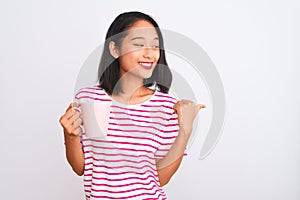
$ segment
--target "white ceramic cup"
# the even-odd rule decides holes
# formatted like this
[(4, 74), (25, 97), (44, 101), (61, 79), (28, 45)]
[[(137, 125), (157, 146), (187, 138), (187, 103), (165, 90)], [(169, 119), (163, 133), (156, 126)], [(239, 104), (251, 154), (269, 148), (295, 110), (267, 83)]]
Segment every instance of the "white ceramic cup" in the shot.
[(80, 103), (81, 114), (83, 122), (83, 126), (85, 133), (86, 137), (98, 138), (105, 137), (107, 136), (109, 121), (110, 107), (112, 103), (110, 102), (96, 101), (92, 101), (94, 102), (86, 102)]

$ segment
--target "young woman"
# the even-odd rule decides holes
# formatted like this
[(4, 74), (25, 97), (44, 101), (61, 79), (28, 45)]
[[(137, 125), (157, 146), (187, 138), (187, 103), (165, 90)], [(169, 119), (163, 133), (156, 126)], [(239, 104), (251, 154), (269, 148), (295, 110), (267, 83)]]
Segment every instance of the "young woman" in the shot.
[(83, 123), (79, 113), (80, 103), (72, 103), (60, 119), (64, 132), (67, 159), (72, 168), (79, 176), (84, 175), (84, 184), (86, 199), (168, 199), (162, 187), (167, 184), (180, 165), (185, 152), (185, 148), (191, 134), (194, 120), (199, 110), (206, 106), (187, 100), (178, 101), (168, 93), (172, 80), (172, 75), (166, 60), (162, 35), (158, 25), (150, 16), (140, 12), (127, 12), (119, 15), (109, 27), (99, 67), (99, 86), (83, 88), (74, 96), (79, 101), (87, 99), (95, 101), (108, 101), (112, 103), (110, 110), (108, 132), (106, 138), (91, 138), (87, 137), (81, 127)]

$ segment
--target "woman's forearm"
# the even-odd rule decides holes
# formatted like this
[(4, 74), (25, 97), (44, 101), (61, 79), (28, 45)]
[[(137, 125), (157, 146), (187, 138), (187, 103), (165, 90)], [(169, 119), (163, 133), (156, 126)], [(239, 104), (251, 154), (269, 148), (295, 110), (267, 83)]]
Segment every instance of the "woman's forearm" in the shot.
[(184, 133), (180, 130), (179, 129), (179, 133), (170, 149), (165, 157), (159, 160), (158, 161), (156, 164), (158, 169), (164, 168), (171, 164), (179, 158), (182, 157), (185, 151), (186, 146), (190, 136), (190, 133)]
[(179, 131), (179, 133), (172, 146), (165, 157), (161, 159), (158, 159), (156, 163), (160, 184), (162, 186), (166, 185), (177, 170), (179, 167), (181, 163), (183, 156), (189, 137), (190, 134), (182, 133), (184, 132)]
[(179, 158), (171, 164), (164, 168), (162, 168), (157, 171), (158, 173), (159, 180), (160, 184), (161, 187), (167, 184), (175, 172), (176, 172), (180, 165), (182, 160), (183, 156), (182, 156)]
[(73, 170), (76, 174), (80, 176), (83, 175), (84, 171), (84, 155), (81, 142), (80, 141), (80, 137), (78, 136), (69, 135), (66, 133), (64, 133), (65, 143), (66, 151), (66, 155), (67, 159)]

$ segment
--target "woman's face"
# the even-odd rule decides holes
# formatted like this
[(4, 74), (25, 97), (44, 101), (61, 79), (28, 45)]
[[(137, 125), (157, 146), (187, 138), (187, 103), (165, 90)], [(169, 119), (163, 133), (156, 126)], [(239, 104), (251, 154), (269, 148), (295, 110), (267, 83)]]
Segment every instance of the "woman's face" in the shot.
[(128, 72), (131, 75), (137, 76), (142, 79), (151, 77), (153, 71), (158, 61), (160, 55), (159, 46), (159, 40), (158, 35), (154, 26), (149, 22), (144, 20), (140, 20), (136, 22), (129, 28), (128, 33), (123, 39), (119, 51), (119, 55), (120, 70), (121, 76)]

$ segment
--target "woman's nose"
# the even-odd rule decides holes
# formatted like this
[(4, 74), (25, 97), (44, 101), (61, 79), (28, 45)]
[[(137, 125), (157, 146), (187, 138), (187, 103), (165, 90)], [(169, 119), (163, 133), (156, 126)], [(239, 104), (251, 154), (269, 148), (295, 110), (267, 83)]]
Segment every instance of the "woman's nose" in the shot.
[(145, 47), (143, 51), (143, 56), (146, 58), (153, 58), (155, 55), (155, 50), (153, 48), (149, 47)]

